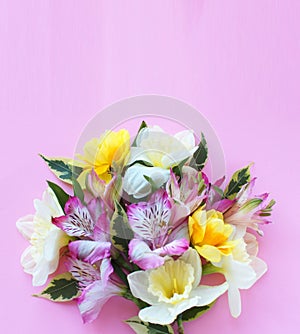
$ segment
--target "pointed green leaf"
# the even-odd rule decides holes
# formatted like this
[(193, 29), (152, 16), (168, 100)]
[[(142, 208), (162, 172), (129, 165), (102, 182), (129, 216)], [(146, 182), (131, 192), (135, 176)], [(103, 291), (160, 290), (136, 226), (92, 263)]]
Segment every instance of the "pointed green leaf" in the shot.
[(201, 171), (204, 167), (206, 163), (208, 156), (208, 150), (207, 143), (205, 137), (203, 133), (201, 133), (201, 140), (196, 151), (194, 152), (192, 161), (191, 163), (192, 167), (196, 168), (199, 171)]
[(182, 315), (182, 321), (185, 322), (187, 322), (196, 319), (211, 309), (211, 308), (215, 303), (217, 301), (215, 301), (211, 303), (211, 304), (199, 307), (194, 307), (183, 312)]
[(48, 165), (50, 169), (55, 175), (57, 177), (63, 181), (67, 183), (72, 184), (72, 179), (75, 178), (77, 179), (83, 170), (81, 167), (71, 165), (70, 163), (71, 159), (61, 158), (49, 158), (45, 156), (41, 155), (40, 155), (42, 158)]
[(136, 146), (136, 143), (137, 137), (140, 131), (144, 128), (148, 127), (145, 121), (142, 121), (142, 122), (140, 126), (136, 136), (132, 144), (132, 146)]
[(74, 192), (74, 196), (78, 197), (83, 204), (84, 202), (84, 193), (78, 181), (74, 178), (72, 180)]
[(47, 181), (47, 182), (49, 186), (53, 191), (62, 209), (63, 211), (65, 206), (65, 205), (69, 198), (69, 195), (58, 185), (50, 181)]
[(243, 186), (247, 184), (250, 180), (250, 169), (251, 165), (249, 165), (235, 172), (232, 177), (224, 192), (224, 196), (229, 199), (233, 200), (236, 196), (236, 194), (240, 191)]
[(128, 244), (130, 240), (134, 237), (133, 232), (130, 227), (128, 223), (128, 218), (126, 213), (123, 208), (119, 202), (115, 201), (115, 210), (111, 220), (111, 237), (113, 245), (119, 250), (122, 251), (126, 251), (128, 248)]
[(68, 271), (55, 277), (43, 291), (39, 294), (34, 296), (40, 297), (56, 302), (63, 302), (70, 301), (79, 296), (79, 292), (78, 283)]
[(171, 326), (169, 325), (162, 325), (154, 324), (141, 321), (137, 316), (127, 320), (126, 323), (138, 334), (174, 334), (174, 332)]

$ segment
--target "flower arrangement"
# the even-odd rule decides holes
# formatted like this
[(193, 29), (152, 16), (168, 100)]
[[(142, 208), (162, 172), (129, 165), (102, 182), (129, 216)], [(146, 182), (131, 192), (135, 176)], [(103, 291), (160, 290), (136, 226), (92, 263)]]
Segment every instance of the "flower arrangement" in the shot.
[[(234, 318), (241, 314), (240, 289), (249, 289), (267, 270), (266, 263), (257, 257), (258, 243), (256, 235), (262, 236), (261, 224), (268, 224), (274, 201), (268, 201), (268, 194), (252, 195), (255, 179), (250, 176), (250, 165), (236, 171), (226, 185), (224, 177), (212, 183), (203, 170), (209, 157), (206, 140), (203, 134), (198, 144), (192, 131), (186, 130), (172, 136), (156, 126), (150, 127), (143, 121), (133, 141), (127, 130), (108, 131), (99, 138), (94, 138), (85, 145), (83, 154), (73, 159), (42, 157), (56, 176), (65, 183), (65, 189), (50, 180), (41, 200), (34, 200), (35, 214), (17, 220), (17, 228), (31, 244), (22, 254), (21, 261), (25, 272), (32, 275), (32, 285), (37, 286), (45, 285), (49, 276), (60, 270), (38, 296), (57, 302), (76, 301), (84, 323), (89, 323), (96, 319), (102, 307), (111, 296), (119, 295), (134, 302), (140, 310), (137, 316), (126, 321), (136, 333), (165, 333), (184, 332), (184, 322), (197, 318), (212, 307), (220, 295), (227, 293), (230, 312)], [(222, 280), (218, 285), (206, 285), (202, 283), (204, 275), (207, 283), (213, 274), (221, 274)]]

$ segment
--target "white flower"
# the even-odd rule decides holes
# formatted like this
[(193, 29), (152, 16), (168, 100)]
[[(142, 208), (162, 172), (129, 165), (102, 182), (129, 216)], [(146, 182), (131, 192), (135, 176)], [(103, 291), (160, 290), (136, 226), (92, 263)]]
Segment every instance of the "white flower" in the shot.
[(128, 280), (131, 292), (136, 297), (151, 305), (139, 311), (139, 317), (142, 321), (154, 323), (163, 325), (172, 323), (178, 315), (186, 310), (196, 306), (203, 306), (209, 304), (221, 295), (227, 290), (227, 283), (217, 286), (199, 286), (202, 270), (200, 258), (198, 254), (195, 250), (190, 248), (182, 256), (175, 260), (171, 258), (158, 268), (144, 271), (137, 271), (128, 275)]
[[(128, 168), (124, 176), (124, 189), (128, 194), (132, 195), (136, 198), (141, 198), (147, 195), (151, 192), (151, 185), (144, 176), (151, 178), (157, 188), (163, 184), (168, 180), (170, 173), (170, 168), (176, 166), (184, 160), (190, 158), (197, 148), (195, 145), (195, 139), (192, 131), (186, 130), (179, 132), (173, 136), (166, 133), (160, 128), (156, 126), (151, 128), (148, 127), (141, 130), (138, 135), (136, 141), (136, 147), (131, 147), (131, 156), (128, 165), (136, 164)], [(147, 167), (137, 163), (138, 161), (142, 161), (151, 165), (153, 167)]]
[(66, 234), (52, 223), (52, 217), (62, 216), (64, 213), (59, 204), (56, 197), (51, 189), (49, 187), (43, 194), (42, 200), (34, 199), (34, 206), (36, 210), (35, 215), (29, 215), (19, 219), (16, 224), (18, 229), (23, 236), (30, 241), (30, 246), (26, 248), (21, 257), (21, 263), (25, 272), (30, 274), (33, 276), (32, 283), (35, 286), (39, 286), (45, 284), (49, 275), (57, 269), (59, 261), (59, 252), (60, 248), (68, 244), (69, 238)]
[(223, 256), (221, 261), (218, 263), (214, 263), (215, 266), (220, 268), (219, 272), (221, 272), (225, 277), (228, 284), (228, 300), (230, 311), (233, 317), (237, 318), (241, 312), (241, 298), (240, 294), (239, 289), (248, 289), (267, 271), (267, 267), (266, 263), (262, 260), (258, 258), (253, 256), (249, 257), (247, 261), (241, 261), (234, 258), (233, 253), (227, 256)]

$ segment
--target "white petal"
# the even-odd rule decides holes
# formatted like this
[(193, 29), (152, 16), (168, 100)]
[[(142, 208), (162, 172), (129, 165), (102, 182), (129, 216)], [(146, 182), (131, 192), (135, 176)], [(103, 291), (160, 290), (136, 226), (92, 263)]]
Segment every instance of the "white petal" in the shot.
[(239, 316), (241, 312), (241, 298), (239, 290), (237, 287), (230, 285), (228, 289), (228, 300), (230, 311), (232, 316), (236, 318), (239, 317)]
[(222, 284), (217, 286), (206, 286), (202, 285), (196, 288), (191, 292), (190, 297), (198, 297), (198, 300), (196, 305), (194, 306), (203, 306), (207, 305), (211, 303), (227, 291), (228, 287), (228, 283), (226, 282)]
[(195, 278), (193, 284), (193, 288), (195, 288), (199, 285), (202, 274), (202, 267), (199, 254), (197, 252), (195, 249), (190, 248), (179, 258), (185, 262), (191, 264), (194, 269), (194, 274)]
[(142, 300), (151, 305), (156, 303), (158, 302), (158, 298), (152, 294), (148, 292), (149, 280), (149, 273), (145, 271), (137, 271), (128, 275), (127, 277), (131, 292), (132, 292), (133, 296)]
[(136, 161), (143, 161), (147, 162), (151, 164), (151, 161), (147, 155), (145, 150), (143, 148), (139, 147), (131, 147), (130, 154), (130, 158), (127, 164), (128, 165), (130, 165)]
[(142, 321), (147, 322), (163, 325), (171, 324), (176, 318), (176, 317), (175, 313), (171, 313), (170, 310), (172, 310), (172, 306), (168, 307), (170, 305), (164, 304), (159, 304), (153, 306), (147, 307), (143, 309), (139, 312), (139, 317)]
[(180, 141), (186, 148), (191, 154), (194, 153), (195, 149), (195, 138), (193, 132), (190, 130), (185, 130), (175, 134), (174, 137)]
[(138, 164), (136, 164), (130, 167), (129, 167), (124, 176), (123, 185), (124, 189), (129, 195), (133, 195), (136, 198), (141, 198), (146, 196), (151, 193), (152, 187), (150, 183), (146, 179), (144, 176), (146, 176), (152, 179), (156, 186), (158, 188), (166, 182), (167, 182), (169, 175), (170, 171), (157, 167), (148, 167)]
[(34, 216), (32, 215), (27, 215), (27, 216), (20, 218), (16, 223), (17, 228), (19, 231), (23, 236), (25, 238), (28, 240), (30, 240), (34, 230), (34, 222), (33, 224)]
[(262, 277), (266, 272), (268, 268), (267, 269), (267, 265), (262, 259), (255, 257), (251, 257), (251, 265), (254, 270), (256, 274), (256, 281)]
[(32, 255), (32, 246), (28, 246), (24, 251), (21, 256), (21, 263), (25, 272), (31, 274), (33, 273), (35, 266), (36, 268), (36, 263)]

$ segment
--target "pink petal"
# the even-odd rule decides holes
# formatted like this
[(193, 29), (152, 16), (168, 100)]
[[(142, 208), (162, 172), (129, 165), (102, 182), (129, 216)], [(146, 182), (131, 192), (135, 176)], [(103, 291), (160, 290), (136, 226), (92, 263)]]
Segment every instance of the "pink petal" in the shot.
[(80, 259), (86, 262), (93, 264), (98, 261), (104, 258), (106, 258), (110, 256), (111, 243), (109, 242), (102, 242), (86, 240), (76, 240), (78, 241), (74, 241), (69, 244), (69, 249), (71, 253), (72, 256)]
[(170, 255), (168, 256), (176, 255), (178, 256), (183, 254), (189, 247), (189, 242), (187, 239), (184, 238), (177, 240), (175, 240), (164, 246), (153, 251), (161, 256), (163, 256)]
[(105, 303), (109, 300), (112, 296), (120, 294), (121, 290), (120, 288), (110, 283), (108, 285), (104, 285), (101, 281), (96, 281), (90, 285), (85, 289), (83, 291), (81, 295), (78, 299), (78, 306), (84, 323), (90, 323), (96, 319)]
[(156, 268), (160, 266), (164, 263), (164, 259), (160, 256), (151, 250), (149, 246), (143, 241), (136, 239), (132, 239), (129, 244), (129, 257), (133, 263), (137, 264), (141, 269), (146, 270)]
[(83, 237), (90, 237), (93, 235), (95, 223), (92, 219), (90, 214), (87, 208), (83, 206), (79, 199), (76, 197), (70, 197), (65, 206), (66, 216), (52, 218), (52, 223), (61, 229), (70, 236)]
[(65, 263), (66, 267), (73, 277), (78, 281), (81, 288), (85, 288), (87, 287), (96, 281), (100, 280), (100, 271), (91, 264), (78, 259), (73, 258), (69, 257)]

